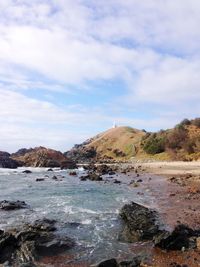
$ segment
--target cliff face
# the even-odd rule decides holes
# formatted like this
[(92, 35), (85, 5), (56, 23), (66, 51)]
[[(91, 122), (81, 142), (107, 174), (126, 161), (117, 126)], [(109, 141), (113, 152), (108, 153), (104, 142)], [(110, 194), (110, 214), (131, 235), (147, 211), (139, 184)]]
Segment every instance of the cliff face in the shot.
[(0, 168), (11, 168), (13, 169), (18, 167), (21, 165), (18, 162), (11, 158), (9, 153), (1, 151), (0, 152)]
[(23, 166), (36, 167), (47, 167), (54, 168), (52, 167), (71, 168), (75, 168), (76, 164), (75, 163), (60, 152), (52, 149), (48, 149), (44, 147), (37, 147), (33, 149), (24, 150), (20, 150), (12, 155), (12, 158), (17, 161), (22, 163)]

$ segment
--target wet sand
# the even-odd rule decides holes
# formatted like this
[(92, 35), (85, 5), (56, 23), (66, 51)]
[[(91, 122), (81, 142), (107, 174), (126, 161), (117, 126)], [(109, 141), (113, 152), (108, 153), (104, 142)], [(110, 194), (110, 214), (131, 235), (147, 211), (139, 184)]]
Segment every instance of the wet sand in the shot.
[[(143, 187), (144, 191), (149, 190), (155, 198), (156, 201), (152, 207), (158, 210), (163, 224), (169, 229), (173, 229), (176, 224), (185, 224), (194, 229), (200, 229), (200, 162), (172, 162), (166, 163), (150, 163), (140, 164), (140, 168), (147, 173), (143, 177), (143, 183), (139, 186)], [(152, 248), (152, 260), (151, 264), (146, 266), (159, 267), (171, 267), (175, 266), (186, 267), (196, 267), (200, 266), (200, 250), (191, 250), (183, 252), (167, 252)]]

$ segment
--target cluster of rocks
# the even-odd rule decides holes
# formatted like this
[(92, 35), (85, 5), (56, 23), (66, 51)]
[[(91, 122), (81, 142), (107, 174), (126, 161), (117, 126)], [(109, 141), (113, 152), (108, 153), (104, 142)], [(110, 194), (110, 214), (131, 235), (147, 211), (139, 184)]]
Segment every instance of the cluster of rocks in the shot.
[(87, 175), (82, 176), (81, 175), (80, 180), (84, 181), (88, 180), (95, 181), (101, 181), (103, 180), (102, 176), (105, 175), (115, 175), (116, 173), (117, 168), (116, 167), (112, 167), (104, 164), (100, 165), (91, 164), (84, 166), (84, 169), (87, 170)]
[(42, 219), (44, 220), (38, 220), (31, 224), (26, 224), (19, 229), (12, 229), (8, 231), (4, 231), (0, 230), (0, 264), (6, 263), (10, 266), (23, 266), (22, 264), (26, 263), (30, 263), (30, 266), (38, 266), (36, 265), (32, 265), (42, 257), (45, 256), (57, 255), (73, 247), (75, 242), (71, 239), (66, 236), (61, 236), (56, 234), (55, 220)]
[[(184, 251), (187, 249), (193, 249), (200, 248), (200, 230), (194, 230), (190, 228), (186, 225), (180, 224), (175, 227), (172, 231), (168, 231), (164, 229), (160, 222), (158, 214), (155, 210), (150, 209), (139, 204), (132, 202), (132, 203), (124, 205), (120, 212), (120, 216), (123, 222), (123, 229), (119, 236), (119, 240), (125, 242), (132, 242), (130, 243), (141, 241), (152, 241), (155, 247), (168, 251), (172, 250), (176, 251), (179, 250)], [(136, 267), (140, 266), (144, 259), (144, 257), (139, 256), (132, 259), (134, 260), (128, 261), (119, 262), (115, 259), (106, 260), (98, 264), (97, 267)]]
[(148, 208), (133, 202), (130, 204), (126, 204), (121, 210), (120, 215), (124, 223), (124, 229), (120, 235), (120, 239), (130, 242), (145, 241), (152, 240), (155, 246), (160, 248), (164, 250), (180, 250), (185, 249), (196, 248), (197, 246), (200, 235), (200, 230), (194, 230), (183, 224), (177, 225), (173, 231), (168, 231), (164, 229), (160, 223), (158, 213), (154, 210)]

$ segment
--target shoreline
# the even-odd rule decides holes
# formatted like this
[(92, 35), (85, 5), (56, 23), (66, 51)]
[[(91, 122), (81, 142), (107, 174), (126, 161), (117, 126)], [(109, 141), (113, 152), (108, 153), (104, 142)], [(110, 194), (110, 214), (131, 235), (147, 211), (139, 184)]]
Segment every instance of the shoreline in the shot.
[[(200, 173), (200, 162), (150, 162), (152, 163), (121, 164), (116, 164), (119, 166), (119, 170), (113, 178), (119, 180), (123, 183), (130, 186), (138, 196), (148, 194), (152, 195), (155, 200), (152, 202), (146, 203), (149, 208), (156, 209), (159, 213), (162, 222), (168, 229), (172, 229), (179, 223), (185, 224), (194, 229), (200, 229), (200, 213), (198, 212), (200, 209), (200, 180), (198, 176)], [(190, 267), (198, 267), (197, 263), (200, 262), (200, 251), (196, 250), (165, 252), (154, 248), (152, 244), (147, 242), (147, 244), (133, 244), (133, 255), (142, 252), (149, 255), (149, 262), (143, 266), (160, 267), (172, 267), (171, 263), (175, 262), (178, 264), (186, 264)], [(78, 266), (91, 266), (89, 262), (78, 262), (65, 265), (61, 262), (66, 260), (62, 255), (50, 258), (44, 258), (37, 266), (41, 266), (46, 263), (53, 264), (50, 266)], [(135, 180), (135, 184), (130, 183)], [(122, 172), (127, 169), (126, 173)], [(138, 180), (142, 180), (139, 183)]]

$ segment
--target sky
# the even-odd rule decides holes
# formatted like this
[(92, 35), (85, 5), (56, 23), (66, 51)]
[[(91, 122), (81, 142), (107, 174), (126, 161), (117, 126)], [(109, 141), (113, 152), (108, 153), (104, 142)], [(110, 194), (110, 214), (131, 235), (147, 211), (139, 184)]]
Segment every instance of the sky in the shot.
[(172, 127), (184, 118), (192, 118), (199, 117), (200, 111), (200, 0), (192, 0), (73, 0), (0, 0), (0, 150), (13, 152), (22, 147), (33, 147), (41, 145), (63, 151), (70, 149), (74, 144), (79, 143), (90, 137), (111, 127), (115, 121), (117, 125), (126, 125), (149, 131), (154, 131)]

